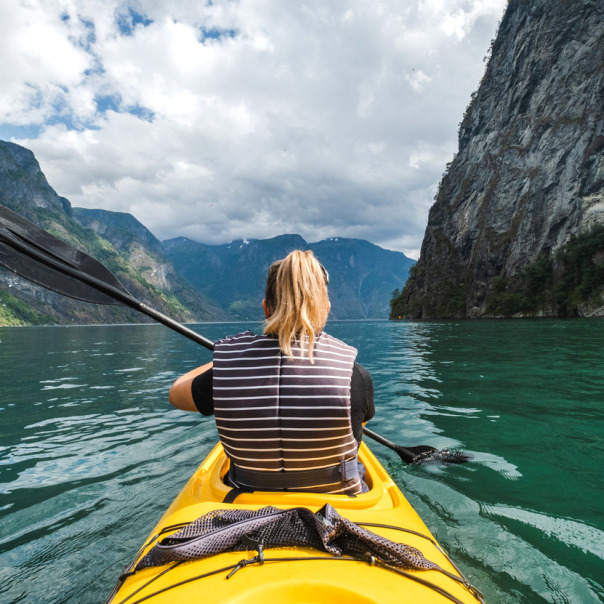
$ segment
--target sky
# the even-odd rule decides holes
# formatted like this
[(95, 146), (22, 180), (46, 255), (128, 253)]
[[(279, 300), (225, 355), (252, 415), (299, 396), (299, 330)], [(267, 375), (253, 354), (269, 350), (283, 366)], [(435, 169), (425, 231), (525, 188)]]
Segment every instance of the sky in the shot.
[(208, 244), (221, 244), (238, 239), (264, 239), (287, 233), (299, 234), (309, 243), (332, 237), (362, 238), (417, 259), (439, 180), (457, 149), (457, 127), (484, 72), (486, 59), (507, 0), (12, 0), (0, 3), (0, 137), (33, 150), (51, 186), (75, 206), (130, 212), (161, 240), (183, 236)]

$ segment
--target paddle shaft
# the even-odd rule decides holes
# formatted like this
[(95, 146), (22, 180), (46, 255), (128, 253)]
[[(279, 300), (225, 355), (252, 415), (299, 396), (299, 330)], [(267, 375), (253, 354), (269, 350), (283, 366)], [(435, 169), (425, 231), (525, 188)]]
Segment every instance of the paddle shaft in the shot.
[(156, 310), (141, 302), (129, 294), (108, 283), (80, 270), (64, 261), (55, 258), (31, 245), (26, 244), (18, 239), (11, 239), (11, 246), (19, 252), (48, 267), (85, 283), (89, 286), (144, 314), (168, 327), (210, 350), (214, 349), (213, 342)]
[(363, 433), (370, 438), (391, 449), (398, 453), (402, 460), (409, 464), (417, 455), (417, 454), (406, 448), (398, 445), (390, 441), (384, 437), (364, 426), (363, 429)]

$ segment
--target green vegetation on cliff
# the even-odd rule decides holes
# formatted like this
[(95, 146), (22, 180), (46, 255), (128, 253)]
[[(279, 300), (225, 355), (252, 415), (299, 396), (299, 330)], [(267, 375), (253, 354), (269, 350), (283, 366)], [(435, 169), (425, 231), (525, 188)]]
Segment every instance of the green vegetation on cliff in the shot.
[[(440, 318), (459, 318), (465, 316), (464, 295), (464, 286), (450, 281), (445, 281), (442, 286), (442, 294), (431, 306), (424, 298), (409, 300), (409, 288), (406, 284), (400, 295), (396, 289), (391, 300), (390, 299), (391, 310), (389, 318), (393, 320), (412, 318), (416, 318), (423, 307), (430, 307), (430, 311)], [(410, 273), (411, 278), (414, 270), (418, 265), (415, 265)]]
[(50, 316), (37, 311), (29, 307), (29, 305), (10, 294), (0, 288), (0, 325), (5, 326), (28, 325), (42, 325), (51, 324), (55, 322)]
[[(485, 317), (554, 316), (573, 317), (587, 314), (604, 306), (604, 225), (596, 225), (590, 231), (571, 237), (568, 242), (553, 254), (542, 254), (533, 262), (527, 265), (517, 276), (507, 279), (498, 277), (487, 300)], [(440, 297), (439, 317), (464, 317), (462, 300), (467, 296), (462, 286), (451, 285), (446, 294)], [(391, 319), (408, 318), (414, 316), (413, 301), (409, 301), (408, 285), (401, 292), (395, 291), (391, 300)], [(409, 277), (412, 283), (419, 268), (414, 267)], [(429, 275), (422, 276), (429, 279)], [(425, 305), (427, 301), (420, 301)]]
[(501, 279), (497, 280), (494, 291), (487, 303), (487, 314), (494, 316), (535, 315), (579, 316), (579, 307), (586, 306), (595, 309), (604, 304), (604, 225), (596, 225), (588, 232), (573, 237), (552, 256), (544, 255), (539, 256), (536, 261), (526, 266), (517, 279), (508, 281)]

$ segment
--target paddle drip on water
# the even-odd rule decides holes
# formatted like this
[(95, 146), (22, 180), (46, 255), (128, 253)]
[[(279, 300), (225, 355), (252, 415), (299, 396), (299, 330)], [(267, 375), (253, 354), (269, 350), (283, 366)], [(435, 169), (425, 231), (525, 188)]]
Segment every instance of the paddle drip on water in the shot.
[(433, 450), (420, 453), (408, 463), (418, 465), (439, 464), (452, 465), (465, 463), (471, 460), (472, 456), (462, 451), (453, 451), (446, 449), (439, 450), (433, 449)]

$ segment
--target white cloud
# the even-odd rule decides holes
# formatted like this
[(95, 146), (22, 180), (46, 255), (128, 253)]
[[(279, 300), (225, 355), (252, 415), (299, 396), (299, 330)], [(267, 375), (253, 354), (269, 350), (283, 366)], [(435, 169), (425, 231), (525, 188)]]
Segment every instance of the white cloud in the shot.
[(33, 2), (15, 7), (6, 3), (0, 4), (0, 78), (2, 82), (2, 91), (0, 95), (0, 114), (2, 121), (20, 125), (31, 123), (40, 124), (55, 113), (68, 110), (69, 90), (79, 86), (91, 61), (90, 55), (70, 38), (78, 35), (60, 16), (59, 11), (43, 11)]
[(16, 0), (11, 8), (0, 5), (0, 76), (4, 82), (0, 97), (0, 128), (27, 124), (42, 126), (38, 136), (15, 140), (34, 150), (52, 186), (75, 205), (131, 212), (160, 238), (184, 235), (209, 243), (297, 232), (311, 242), (329, 236), (357, 237), (411, 253), (419, 248), (437, 182), (455, 150), (457, 125), (484, 69), (483, 61), (506, 0), (420, 0), (404, 3), (391, 0), (289, 3), (278, 0), (216, 1), (207, 5), (196, 0), (130, 2), (114, 0)]
[(405, 78), (409, 83), (414, 92), (419, 93), (424, 91), (426, 87), (433, 79), (420, 69), (416, 71), (414, 69), (411, 74), (405, 74)]

